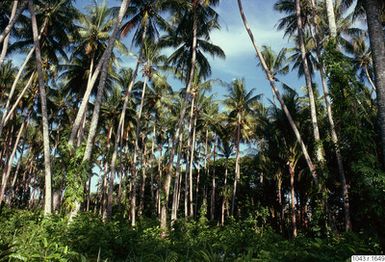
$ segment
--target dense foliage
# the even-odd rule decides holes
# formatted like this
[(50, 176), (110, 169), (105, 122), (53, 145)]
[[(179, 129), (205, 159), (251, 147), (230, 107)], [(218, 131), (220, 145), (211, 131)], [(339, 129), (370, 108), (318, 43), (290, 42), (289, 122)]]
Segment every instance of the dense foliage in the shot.
[(353, 254), (363, 253), (368, 254), (376, 254), (380, 250), (376, 240), (361, 234), (348, 233), (341, 235), (334, 235), (327, 238), (317, 238), (309, 239), (301, 235), (292, 242), (275, 233), (252, 216), (242, 222), (231, 221), (223, 228), (213, 227), (202, 221), (194, 222), (178, 221), (168, 239), (161, 239), (159, 234), (160, 230), (155, 221), (145, 220), (138, 224), (137, 228), (133, 229), (125, 221), (116, 221), (104, 223), (99, 217), (89, 213), (80, 214), (68, 227), (67, 220), (56, 216), (47, 219), (43, 218), (42, 214), (17, 210), (4, 210), (0, 223), (2, 230), (0, 259), (7, 261), (67, 261), (94, 261), (98, 258), (102, 261), (143, 261), (279, 261), (345, 261)]
[[(278, 51), (259, 42), (259, 35), (253, 35), (253, 25), (247, 21), (253, 10), (244, 10), (242, 0), (233, 0), (255, 53), (259, 70), (263, 72), (273, 92), (272, 97), (248, 86), (261, 86), (238, 78), (228, 83), (220, 79), (212, 79), (212, 58), (226, 60), (226, 54), (211, 36), (223, 28), (218, 10), (231, 1), (207, 0), (121, 0), (119, 8), (104, 2), (33, 0), (2, 0), (0, 10), (0, 261), (301, 261), (346, 261), (352, 254), (384, 254), (385, 248), (385, 36), (385, 6), (381, 0), (278, 0), (270, 5), (280, 16), (277, 26), (288, 40), (289, 47)], [(298, 78), (291, 87), (285, 82), (289, 74)], [(212, 92), (213, 87), (220, 91), (220, 98)]]

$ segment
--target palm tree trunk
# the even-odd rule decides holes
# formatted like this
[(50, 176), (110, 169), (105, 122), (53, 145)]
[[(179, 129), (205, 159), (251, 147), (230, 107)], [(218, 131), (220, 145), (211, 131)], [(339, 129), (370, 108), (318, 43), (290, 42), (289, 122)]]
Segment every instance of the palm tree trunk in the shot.
[(258, 58), (263, 68), (267, 78), (269, 81), (273, 92), (279, 101), (282, 108), (296, 137), (297, 140), (300, 145), (304, 156), (311, 173), (316, 184), (318, 183), (318, 181), (316, 169), (312, 161), (305, 145), (297, 127), (294, 121), (279, 92), (275, 85), (275, 80), (268, 68), (266, 63), (261, 53), (256, 44), (255, 39), (251, 30), (248, 24), (248, 22), (243, 10), (243, 8), (241, 0), (237, 0), (240, 13), (243, 22), (246, 30), (248, 33), (251, 41), (256, 52)]
[(35, 45), (30, 51), (26, 57), (17, 74), (13, 82), (6, 104), (4, 108), (4, 111), (0, 125), (0, 136), (2, 132), (2, 128), (4, 127), (5, 123), (5, 118), (8, 113), (8, 110), (10, 106), (11, 101), (17, 85), (24, 70), (27, 64), (31, 58), (36, 48)]
[[(210, 210), (211, 220), (213, 220), (215, 219), (215, 215), (216, 209), (215, 210), (216, 204), (216, 183), (215, 168), (213, 171), (212, 178), (212, 183), (211, 200), (211, 206)], [(214, 145), (214, 169), (215, 167), (215, 165), (216, 145)]]
[(237, 189), (237, 185), (240, 179), (240, 169), (239, 165), (240, 155), (240, 146), (241, 126), (240, 128), (241, 122), (240, 124), (241, 117), (239, 113), (238, 115), (237, 135), (236, 140), (236, 155), (235, 172), (235, 176), (233, 188), (232, 204), (231, 209), (231, 213), (232, 217), (234, 214), (235, 202)]
[(29, 8), (31, 15), (33, 35), (34, 41), (36, 61), (37, 70), (41, 101), (41, 105), (43, 130), (44, 156), (45, 176), (45, 183), (44, 206), (44, 214), (47, 215), (51, 214), (52, 210), (52, 197), (51, 174), (50, 149), (49, 140), (49, 129), (47, 107), (45, 85), (44, 81), (44, 77), (42, 67), (42, 63), (40, 47), (36, 17), (34, 12), (32, 0), (29, 0)]
[[(11, 15), (10, 20), (7, 26), (1, 34), (0, 37), (0, 44), (4, 41), (8, 41), (7, 37), (8, 37), (10, 32), (14, 26), (18, 18), (23, 11), (27, 3), (27, 1), (23, 0), (23, 1), (19, 9), (14, 11), (18, 4), (18, 0), (14, 0), (14, 2)], [(1, 66), (1, 62), (0, 64)]]
[[(195, 203), (196, 207), (194, 211), (194, 216), (197, 217), (198, 215), (198, 208), (199, 194), (200, 176), (200, 166), (198, 163), (197, 170), (196, 186), (195, 189)], [(205, 213), (207, 213), (207, 194), (208, 193), (204, 192), (204, 201), (201, 207), (202, 207), (203, 205), (206, 210), (205, 209)]]
[(318, 124), (316, 107), (314, 94), (311, 74), (309, 68), (308, 62), (306, 54), (304, 34), (303, 28), (303, 24), (301, 14), (301, 5), (300, 0), (296, 0), (296, 11), (298, 32), (301, 55), (307, 88), (308, 92), (309, 100), (311, 115), (311, 120), (313, 127), (313, 132), (315, 144), (317, 162), (324, 168), (325, 161), (324, 156), (324, 152), (321, 140), (320, 141), (320, 136)]
[(23, 133), (26, 122), (23, 122), (19, 130), (13, 149), (9, 158), (8, 159), (8, 163), (3, 173), (1, 185), (0, 190), (0, 206), (2, 204), (8, 180), (12, 167), (14, 156), (15, 156), (19, 141), (22, 134)]
[[(136, 199), (137, 167), (137, 162), (139, 150), (139, 138), (141, 131), (141, 120), (143, 108), (146, 89), (148, 78), (148, 76), (146, 75), (143, 82), (141, 100), (140, 104), (139, 111), (136, 117), (137, 119), (137, 123), (135, 140), (135, 144), (133, 162), (133, 172), (132, 176), (133, 180), (133, 186), (134, 190), (131, 192), (133, 193), (131, 199), (132, 200), (131, 205), (131, 223), (133, 227), (136, 225)], [(143, 42), (145, 39), (145, 32), (143, 35)], [(139, 57), (138, 62), (139, 64), (139, 61), (140, 57)]]
[(147, 153), (147, 147), (145, 143), (145, 141), (143, 141), (144, 147), (143, 155), (142, 172), (142, 182), (140, 190), (140, 201), (139, 210), (138, 212), (139, 216), (142, 216), (145, 205), (145, 190), (147, 175), (146, 177), (147, 159), (146, 157)]
[(227, 162), (227, 158), (226, 161), (225, 166), (226, 164), (225, 171), (224, 180), (223, 195), (221, 211), (221, 225), (224, 226), (225, 218), (225, 209), (227, 198), (227, 179), (228, 173)]
[(161, 200), (161, 204), (160, 221), (160, 227), (162, 231), (161, 236), (162, 237), (166, 237), (167, 235), (167, 230), (168, 226), (167, 219), (167, 214), (169, 198), (169, 193), (171, 181), (171, 175), (169, 170), (168, 173), (164, 179), (164, 181), (162, 184), (162, 191), (163, 195), (160, 196)]
[[(22, 161), (24, 155), (24, 151), (26, 143), (26, 142), (24, 139), (21, 149), (20, 154), (17, 161), (18, 162), (17, 165), (13, 178), (11, 185), (11, 199), (14, 199), (15, 193), (15, 188), (16, 182), (18, 179), (20, 169)], [(28, 120), (27, 123), (28, 125)]]
[[(87, 118), (87, 113), (88, 105), (86, 102), (84, 113), (82, 117), (81, 122), (79, 128), (77, 132), (77, 146), (78, 148), (81, 144), (84, 136), (84, 130)], [(87, 82), (87, 86), (89, 82), (90, 83), (94, 66), (94, 54), (92, 54), (89, 70), (89, 74)]]
[(101, 72), (95, 105), (93, 117), (91, 121), (90, 132), (87, 143), (86, 155), (85, 159), (89, 159), (91, 155), (93, 139), (95, 135), (98, 122), (102, 91), (104, 90), (107, 74), (108, 65), (119, 30), (120, 26), (129, 4), (131, 0), (123, 0), (120, 8), (118, 17), (114, 25), (113, 31), (108, 41), (107, 46), (92, 75), (91, 81), (88, 82), (86, 90), (81, 104), (76, 117), (72, 128), (70, 137), (69, 142), (68, 140), (69, 145), (73, 145), (77, 133), (80, 127), (83, 116), (85, 114), (86, 108), (91, 92), (99, 74)]
[(30, 78), (15, 102), (12, 107), (8, 112), (7, 108), (4, 109), (4, 113), (2, 122), (0, 125), (4, 127), (10, 118), (17, 106), (19, 104), (25, 93), (31, 85), (33, 81), (33, 79), (35, 75), (36, 74), (32, 73)]
[(290, 182), (291, 203), (291, 214), (292, 232), (292, 236), (294, 239), (297, 235), (296, 217), (295, 198), (295, 189), (294, 185), (295, 173), (294, 168), (291, 163), (290, 165), (289, 163)]
[(181, 168), (180, 170), (181, 165), (182, 153), (182, 148), (183, 134), (181, 134), (179, 142), (179, 148), (177, 153), (178, 155), (176, 167), (176, 172), (174, 184), (173, 200), (172, 204), (171, 219), (171, 223), (174, 223), (177, 219), (178, 210), (179, 204), (180, 193), (181, 183)]
[(334, 38), (337, 36), (337, 29), (335, 16), (334, 9), (333, 1), (331, 0), (325, 0), (326, 3), (327, 15), (329, 27), (331, 37)]
[(189, 171), (189, 191), (190, 211), (190, 217), (193, 217), (194, 215), (194, 211), (193, 184), (193, 169), (195, 152), (196, 136), (196, 128), (197, 118), (196, 116), (194, 117), (193, 115), (192, 123), (193, 121), (192, 130), (192, 139), (190, 151)]
[(156, 194), (156, 201), (157, 213), (160, 217), (160, 207), (161, 209), (160, 200), (160, 190), (161, 190), (160, 186), (162, 182), (163, 176), (162, 163), (163, 151), (161, 142), (159, 142), (158, 147), (159, 156), (158, 161), (158, 171), (159, 179), (157, 183), (159, 186), (157, 187)]
[(385, 52), (384, 33), (380, 18), (379, 9), (380, 11), (380, 1), (376, 0), (365, 0), (364, 3), (365, 11), (366, 9), (368, 28), (369, 34), (373, 60), (375, 77), (375, 84), (377, 88), (377, 95), (378, 113), (379, 125), (382, 143), (383, 155), (382, 153), (383, 161), (383, 165), (385, 162)]
[[(10, 33), (8, 33), (5, 38), (4, 41), (2, 49), (0, 56), (0, 66), (1, 66), (4, 60), (7, 53), (9, 41), (10, 35)], [(18, 3), (19, 2), (18, 0), (14, 0), (13, 4), (10, 18), (10, 22), (12, 21), (16, 21), (15, 19)], [(22, 7), (24, 10), (24, 5)], [(25, 2), (22, 3), (25, 4)]]
[(280, 171), (277, 175), (277, 199), (279, 207), (279, 228), (281, 233), (283, 233), (284, 229), (285, 222), (285, 218), (283, 202), (282, 197), (282, 175)]

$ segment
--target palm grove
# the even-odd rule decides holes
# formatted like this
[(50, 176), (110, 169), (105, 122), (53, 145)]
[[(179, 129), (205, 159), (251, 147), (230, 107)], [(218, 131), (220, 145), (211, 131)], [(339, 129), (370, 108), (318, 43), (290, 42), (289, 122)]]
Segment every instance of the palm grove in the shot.
[[(75, 8), (74, 1), (22, 0), (7, 0), (0, 3), (0, 43), (2, 47), (0, 61), (0, 135), (1, 205), (17, 209), (43, 209), (46, 217), (58, 212), (72, 220), (81, 212), (94, 212), (106, 222), (120, 216), (134, 228), (145, 218), (158, 218), (162, 237), (166, 237), (178, 219), (205, 220), (214, 225), (225, 225), (230, 220), (241, 220), (262, 215), (264, 223), (283, 235), (294, 237), (299, 233), (358, 231), (368, 231), (381, 238), (384, 231), (385, 149), (385, 7), (380, 0), (324, 0), (278, 0), (271, 6), (283, 16), (277, 23), (277, 30), (282, 30), (290, 42), (291, 48), (275, 50), (268, 46), (261, 46), (240, 0), (233, 1), (255, 50), (257, 70), (263, 70), (273, 93), (273, 100), (263, 104), (258, 89), (250, 89), (241, 78), (229, 83), (211, 77), (210, 58), (226, 59), (219, 43), (212, 43), (210, 33), (221, 29), (220, 19), (216, 11), (220, 0), (123, 0), (119, 8), (94, 2), (82, 11)], [(283, 79), (286, 74), (298, 74), (299, 87), (288, 86)], [(209, 94), (213, 86), (221, 86), (225, 94), (221, 101)], [(125, 67), (121, 57), (135, 57), (135, 64)], [(18, 66), (11, 62), (16, 55), (23, 61)], [(249, 154), (243, 150), (249, 145), (257, 149)], [(177, 81), (184, 86), (180, 90), (171, 85)], [(296, 92), (303, 85), (303, 96)], [(91, 180), (98, 181), (95, 189)], [(260, 83), (247, 83), (256, 87)]]

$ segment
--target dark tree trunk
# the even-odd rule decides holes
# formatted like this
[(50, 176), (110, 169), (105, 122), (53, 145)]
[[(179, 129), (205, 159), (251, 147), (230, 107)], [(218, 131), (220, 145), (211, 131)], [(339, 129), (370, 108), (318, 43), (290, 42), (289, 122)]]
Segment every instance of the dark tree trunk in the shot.
[(385, 48), (384, 33), (380, 18), (380, 0), (363, 0), (367, 16), (367, 21), (371, 47), (373, 60), (375, 77), (375, 83), (377, 90), (378, 118), (381, 137), (383, 153), (383, 164), (385, 164)]

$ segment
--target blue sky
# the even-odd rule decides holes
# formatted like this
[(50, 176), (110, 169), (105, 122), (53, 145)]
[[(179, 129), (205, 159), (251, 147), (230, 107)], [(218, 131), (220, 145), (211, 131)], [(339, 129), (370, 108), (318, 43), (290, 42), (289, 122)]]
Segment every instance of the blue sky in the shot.
[[(221, 30), (215, 31), (211, 35), (213, 43), (220, 46), (225, 51), (226, 59), (210, 59), (213, 73), (211, 79), (220, 79), (229, 82), (236, 78), (244, 78), (248, 89), (254, 88), (256, 94), (263, 94), (267, 103), (266, 98), (272, 98), (272, 93), (270, 87), (261, 69), (257, 65), (257, 60), (250, 41), (241, 21), (236, 0), (222, 0), (220, 4), (216, 9), (220, 16)], [(283, 39), (283, 33), (276, 30), (275, 26), (282, 15), (272, 9), (275, 1), (271, 0), (260, 1), (258, 0), (243, 0), (244, 8), (255, 37), (259, 46), (264, 45), (272, 46), (273, 50), (278, 51), (284, 47), (289, 47), (290, 44), (287, 39)], [(298, 90), (302, 84), (302, 80), (298, 81), (296, 72), (293, 72), (284, 78), (287, 83)], [(213, 91), (217, 99), (221, 99), (227, 91), (222, 87), (214, 87)], [(135, 61), (134, 57), (122, 57), (124, 65), (134, 65)], [(89, 5), (93, 2), (84, 0), (78, 0), (76, 5), (82, 9), (85, 6)], [(113, 0), (108, 0), (109, 6), (119, 6), (121, 1)], [(128, 38), (123, 41), (130, 47), (130, 40)], [(179, 84), (171, 81), (174, 86)], [(100, 4), (104, 0), (98, 0)], [(181, 85), (178, 87), (173, 88), (178, 89)]]

